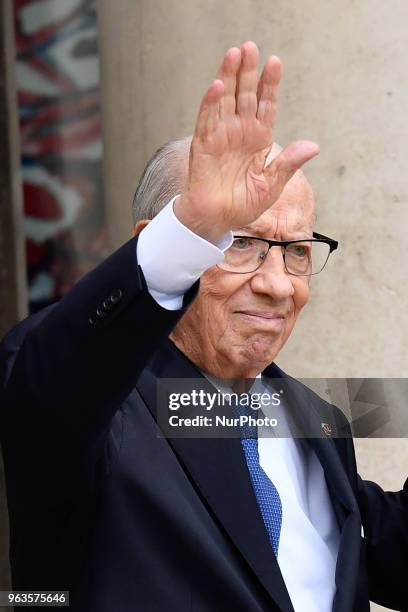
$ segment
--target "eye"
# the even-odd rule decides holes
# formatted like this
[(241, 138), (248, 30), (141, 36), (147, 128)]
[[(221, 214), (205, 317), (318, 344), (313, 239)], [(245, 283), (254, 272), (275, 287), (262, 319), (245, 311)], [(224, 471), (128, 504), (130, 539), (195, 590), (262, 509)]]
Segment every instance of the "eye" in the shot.
[(293, 244), (288, 247), (291, 255), (301, 258), (307, 257), (308, 255), (308, 249), (306, 246)]
[(249, 248), (253, 245), (253, 241), (247, 238), (240, 237), (236, 237), (238, 238), (235, 238), (231, 246), (239, 250), (243, 250), (247, 248)]

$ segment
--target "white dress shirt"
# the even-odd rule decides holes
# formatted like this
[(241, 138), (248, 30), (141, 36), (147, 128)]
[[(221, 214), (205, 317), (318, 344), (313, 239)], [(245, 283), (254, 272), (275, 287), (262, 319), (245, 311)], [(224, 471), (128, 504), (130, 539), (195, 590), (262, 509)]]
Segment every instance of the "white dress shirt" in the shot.
[[(296, 612), (331, 612), (335, 590), (335, 570), (340, 538), (339, 530), (329, 495), (322, 467), (315, 453), (306, 440), (290, 437), (276, 437), (275, 427), (263, 427), (258, 429), (258, 447), (261, 466), (274, 484), (280, 496), (282, 505), (282, 522), (277, 560), (294, 608)], [(163, 307), (170, 310), (179, 309), (182, 305), (183, 295), (206, 269), (223, 260), (223, 253), (233, 242), (232, 232), (227, 233), (216, 246), (191, 231), (178, 220), (173, 211), (174, 198), (141, 232), (137, 246), (137, 257), (144, 274), (149, 291), (154, 299)], [(286, 423), (284, 403), (277, 407), (263, 407), (264, 415), (277, 418), (281, 432)], [(222, 386), (220, 380), (202, 372), (219, 391), (232, 391)]]

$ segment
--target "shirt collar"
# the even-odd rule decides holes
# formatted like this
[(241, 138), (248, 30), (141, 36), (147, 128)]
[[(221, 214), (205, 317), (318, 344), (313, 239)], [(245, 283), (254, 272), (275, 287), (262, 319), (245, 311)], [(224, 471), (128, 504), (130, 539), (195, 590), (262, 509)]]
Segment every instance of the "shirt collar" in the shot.
[[(220, 378), (215, 377), (204, 371), (200, 370), (201, 374), (221, 393), (232, 392), (232, 387), (225, 384), (225, 380)], [(256, 379), (260, 379), (262, 376), (261, 372), (257, 374)], [(253, 385), (245, 392), (250, 393), (253, 387)], [(253, 383), (255, 383), (255, 378)]]

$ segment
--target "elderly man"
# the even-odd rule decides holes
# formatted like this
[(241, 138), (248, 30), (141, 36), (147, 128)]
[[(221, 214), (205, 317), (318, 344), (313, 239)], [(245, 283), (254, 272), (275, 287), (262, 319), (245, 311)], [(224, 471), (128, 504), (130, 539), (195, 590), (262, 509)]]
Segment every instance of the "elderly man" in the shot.
[[(158, 424), (157, 384), (160, 380), (200, 378), (213, 389), (235, 388), (240, 379), (255, 379), (266, 387), (268, 378), (290, 380), (272, 363), (289, 336), (308, 297), (310, 277), (321, 270), (336, 242), (313, 233), (314, 195), (299, 168), (319, 152), (316, 144), (299, 140), (282, 150), (272, 146), (280, 63), (276, 57), (269, 57), (258, 80), (258, 48), (251, 42), (227, 51), (217, 76), (202, 100), (192, 141), (187, 139), (164, 146), (147, 166), (136, 193), (134, 237), (76, 285), (61, 302), (24, 321), (7, 336), (2, 346), (1, 428), (10, 515), (12, 582), (15, 590), (70, 590), (71, 609), (80, 611), (235, 611), (368, 612), (370, 598), (400, 610), (408, 604), (405, 574), (408, 562), (408, 489), (391, 494), (358, 477), (349, 426), (341, 413), (295, 382), (284, 419), (293, 414), (310, 429), (308, 439), (246, 436), (241, 429), (239, 437), (163, 437)], [(240, 414), (238, 405), (229, 407), (230, 414)], [(334, 439), (333, 432), (343, 432), (344, 437)]]

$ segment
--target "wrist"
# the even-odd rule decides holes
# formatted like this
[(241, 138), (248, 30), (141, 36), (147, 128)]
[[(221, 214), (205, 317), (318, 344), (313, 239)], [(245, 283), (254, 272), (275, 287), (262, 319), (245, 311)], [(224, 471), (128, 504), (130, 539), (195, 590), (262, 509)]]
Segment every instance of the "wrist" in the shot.
[(204, 219), (203, 216), (199, 217), (191, 212), (192, 208), (187, 198), (180, 194), (173, 203), (173, 211), (179, 222), (186, 226), (191, 231), (206, 240), (214, 244), (218, 243), (221, 238), (228, 230), (228, 229), (220, 227), (215, 222), (209, 223), (209, 219)]

